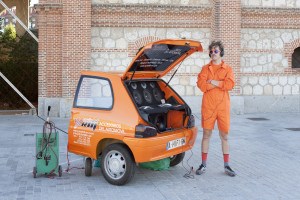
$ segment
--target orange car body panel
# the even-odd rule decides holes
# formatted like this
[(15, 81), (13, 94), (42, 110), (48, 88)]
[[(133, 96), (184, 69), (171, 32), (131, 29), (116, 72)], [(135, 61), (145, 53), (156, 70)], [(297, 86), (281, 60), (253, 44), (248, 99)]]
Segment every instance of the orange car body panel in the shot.
[[(189, 129), (181, 129), (176, 131), (172, 131), (172, 133), (164, 133), (155, 137), (147, 138), (124, 138), (124, 142), (131, 148), (136, 162), (141, 163), (139, 162), (144, 162), (153, 161), (176, 155), (183, 152), (190, 150), (193, 146), (196, 139), (198, 127), (194, 127)], [(167, 142), (184, 137), (186, 137), (186, 143), (185, 145), (171, 150), (167, 150)]]

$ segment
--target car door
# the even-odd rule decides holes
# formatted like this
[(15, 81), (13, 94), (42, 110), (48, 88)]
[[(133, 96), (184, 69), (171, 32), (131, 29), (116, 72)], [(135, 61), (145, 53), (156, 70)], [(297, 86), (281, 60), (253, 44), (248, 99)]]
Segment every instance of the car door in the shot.
[(111, 83), (109, 79), (102, 77), (93, 76), (89, 75), (82, 75), (79, 81), (76, 93), (75, 95), (73, 107), (71, 113), (71, 118), (69, 128), (69, 150), (78, 153), (88, 155), (93, 152), (96, 147), (95, 141), (99, 141), (101, 136), (99, 133), (101, 132), (99, 124), (104, 122), (101, 121), (101, 117), (112, 110), (114, 103), (114, 98)]

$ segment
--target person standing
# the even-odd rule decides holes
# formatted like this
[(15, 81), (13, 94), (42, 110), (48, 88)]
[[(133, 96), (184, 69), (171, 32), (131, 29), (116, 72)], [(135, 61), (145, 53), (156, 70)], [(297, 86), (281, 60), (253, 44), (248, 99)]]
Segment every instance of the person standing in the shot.
[(202, 108), (202, 117), (201, 122), (203, 130), (203, 135), (201, 148), (202, 152), (202, 163), (196, 171), (197, 175), (203, 174), (206, 170), (206, 166), (207, 156), (209, 148), (209, 143), (215, 123), (216, 119), (219, 130), (219, 134), (222, 144), (222, 148), (224, 160), (224, 165), (225, 173), (230, 176), (235, 176), (236, 174), (229, 165), (229, 147), (228, 136), (230, 124), (230, 103), (229, 90), (232, 90), (235, 84), (233, 71), (231, 66), (227, 65), (222, 59), (224, 52), (224, 47), (221, 41), (213, 41), (209, 46), (209, 55), (211, 59), (210, 63), (204, 66), (198, 76), (197, 86), (203, 93)]

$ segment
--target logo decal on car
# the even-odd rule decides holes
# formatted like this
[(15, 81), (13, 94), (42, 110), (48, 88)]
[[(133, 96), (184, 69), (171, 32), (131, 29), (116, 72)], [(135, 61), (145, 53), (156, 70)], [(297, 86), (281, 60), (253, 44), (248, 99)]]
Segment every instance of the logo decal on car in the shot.
[(79, 118), (75, 119), (74, 118), (75, 123), (75, 127), (73, 128), (78, 128), (76, 127), (81, 126), (83, 119), (82, 118), (78, 119)]
[(99, 120), (91, 119), (76, 118), (75, 120), (74, 118), (75, 123), (75, 127), (73, 128), (77, 128), (79, 126), (90, 128), (94, 129), (93, 130), (94, 132), (98, 124)]

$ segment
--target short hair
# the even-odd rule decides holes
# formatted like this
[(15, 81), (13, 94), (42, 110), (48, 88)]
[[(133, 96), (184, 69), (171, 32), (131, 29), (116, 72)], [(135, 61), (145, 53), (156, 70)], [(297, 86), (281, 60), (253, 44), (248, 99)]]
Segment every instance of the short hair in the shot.
[(221, 41), (219, 40), (214, 40), (214, 42), (213, 40), (209, 46), (209, 50), (212, 50), (213, 47), (219, 47), (220, 50), (224, 52), (224, 47)]

